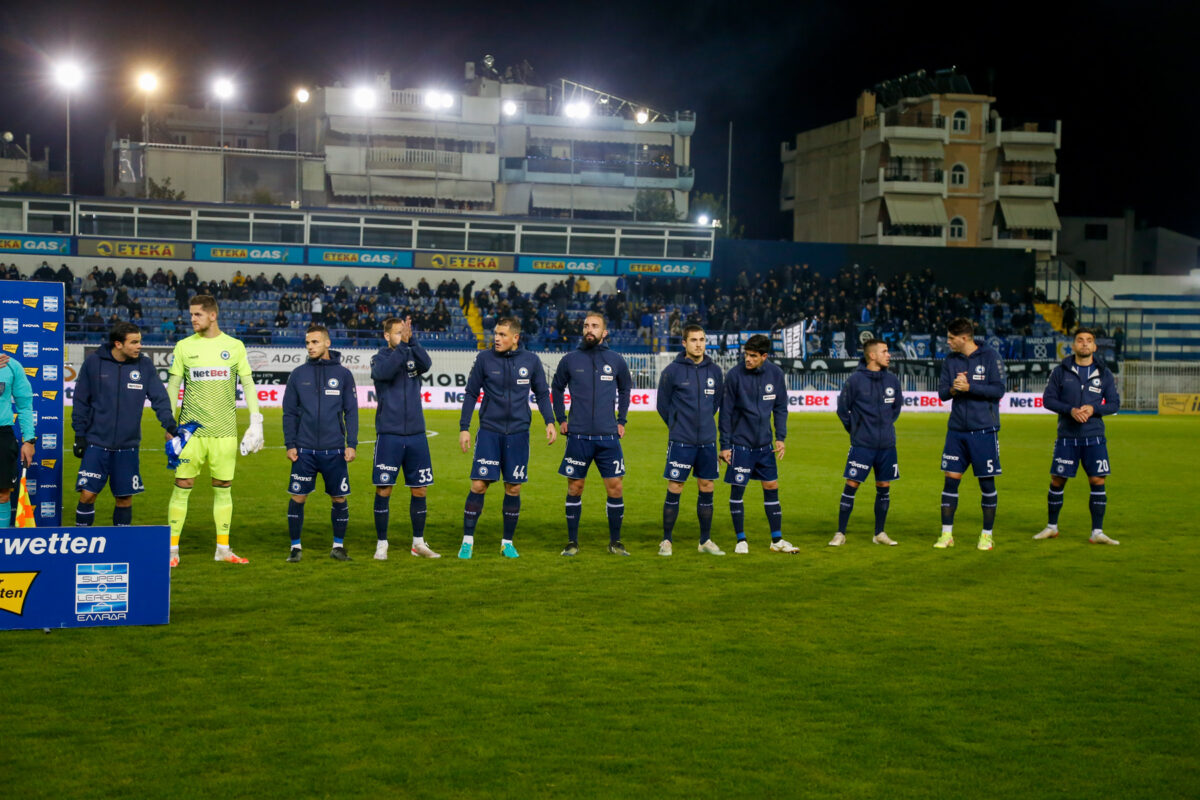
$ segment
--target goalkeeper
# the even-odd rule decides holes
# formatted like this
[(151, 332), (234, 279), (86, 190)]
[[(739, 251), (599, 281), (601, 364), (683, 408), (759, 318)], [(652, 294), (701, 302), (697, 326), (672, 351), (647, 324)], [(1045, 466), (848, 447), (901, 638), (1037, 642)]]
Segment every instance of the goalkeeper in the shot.
[(175, 488), (169, 502), (169, 521), (171, 538), (170, 565), (175, 568), (179, 563), (179, 539), (187, 514), (188, 500), (196, 479), (207, 463), (213, 485), (213, 511), (217, 544), (214, 561), (245, 565), (249, 560), (236, 555), (230, 548), (229, 537), (233, 506), (231, 487), (235, 472), (238, 447), (236, 417), (236, 383), (240, 380), (250, 414), (250, 425), (241, 443), (242, 456), (257, 452), (263, 447), (263, 421), (244, 345), (241, 341), (222, 332), (218, 324), (218, 307), (214, 297), (198, 295), (190, 299), (189, 308), (194, 334), (176, 343), (169, 373), (168, 391), (173, 406), (182, 385), (183, 397), (177, 418), (179, 423), (198, 422), (202, 426), (191, 438), (176, 470)]

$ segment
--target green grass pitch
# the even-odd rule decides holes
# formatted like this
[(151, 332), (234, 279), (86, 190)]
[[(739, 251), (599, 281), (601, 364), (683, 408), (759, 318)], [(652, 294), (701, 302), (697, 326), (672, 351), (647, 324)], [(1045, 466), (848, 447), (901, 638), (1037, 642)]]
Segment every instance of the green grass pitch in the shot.
[[(802, 549), (798, 556), (771, 554), (758, 487), (745, 496), (751, 555), (734, 557), (725, 484), (717, 486), (714, 537), (730, 556), (704, 557), (695, 551), (694, 484), (684, 495), (673, 558), (658, 558), (666, 429), (653, 413), (632, 414), (626, 441), (626, 560), (608, 556), (602, 485), (594, 474), (585, 493), (579, 557), (563, 559), (565, 481), (555, 473), (563, 447), (535, 443), (517, 539), (519, 561), (498, 556), (501, 492), (489, 491), (472, 562), (456, 560), (469, 461), (457, 448), (457, 412), (429, 412), (436, 485), (429, 492), (427, 539), (445, 558), (421, 561), (407, 555), (407, 497), (393, 496), (392, 560), (374, 562), (369, 444), (352, 468), (350, 564), (330, 561), (328, 501), (321, 493), (309, 499), (303, 563), (286, 564), (286, 461), (280, 448), (239, 460), (232, 543), (251, 563), (239, 568), (212, 562), (211, 494), (202, 479), (193, 497), (173, 586), (170, 626), (5, 633), (0, 638), (0, 790), (4, 797), (575, 797), (1193, 798), (1200, 786), (1200, 614), (1196, 614), (1200, 419), (1125, 416), (1108, 421), (1113, 467), (1106, 530), (1121, 547), (1089, 547), (1085, 480), (1070, 482), (1058, 540), (1031, 541), (1043, 524), (1053, 421), (1046, 417), (1006, 417), (995, 551), (977, 552), (978, 488), (964, 480), (953, 551), (935, 551), (945, 416), (907, 414), (899, 422), (902, 479), (893, 485), (888, 530), (900, 547), (871, 545), (873, 487), (860, 489), (845, 548), (826, 547), (835, 524), (847, 438), (832, 414), (794, 414), (781, 474), (785, 535)], [(142, 456), (147, 492), (135, 501), (135, 523), (164, 522), (170, 479), (161, 452)], [(267, 412), (267, 446), (282, 445), (278, 410)], [(362, 439), (373, 440), (372, 414), (364, 411)], [(147, 413), (146, 445), (162, 442)], [(97, 521), (108, 521), (112, 500), (97, 504)], [(67, 459), (68, 487), (78, 463)]]

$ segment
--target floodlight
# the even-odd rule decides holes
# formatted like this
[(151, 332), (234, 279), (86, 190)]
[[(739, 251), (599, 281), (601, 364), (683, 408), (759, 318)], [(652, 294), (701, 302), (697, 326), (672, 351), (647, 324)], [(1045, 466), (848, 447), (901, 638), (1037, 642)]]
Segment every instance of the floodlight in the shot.
[(573, 119), (581, 119), (589, 116), (591, 109), (587, 104), (579, 101), (573, 101), (565, 105), (564, 110), (566, 116)]
[(213, 92), (221, 101), (226, 100), (232, 97), (235, 91), (233, 82), (228, 78), (218, 78), (213, 85)]
[(140, 74), (137, 78), (137, 85), (140, 90), (148, 94), (154, 92), (158, 86), (158, 77), (152, 72), (147, 71)]
[(448, 109), (453, 105), (453, 97), (450, 93), (437, 90), (430, 90), (425, 93), (424, 101), (426, 106), (435, 110)]
[(637, 124), (642, 125), (646, 124), (649, 119), (649, 114), (645, 109), (641, 109), (636, 112), (635, 117)]
[(368, 87), (360, 87), (354, 90), (353, 97), (354, 105), (361, 110), (369, 110), (374, 108), (376, 104), (376, 94), (374, 90)]
[(697, 222), (700, 226), (705, 226), (709, 225), (710, 221), (709, 217), (703, 214), (698, 217)]
[(68, 90), (72, 90), (78, 87), (83, 81), (83, 73), (79, 65), (73, 62), (62, 62), (55, 67), (54, 73), (54, 77), (57, 83), (63, 88)]
[(518, 110), (517, 104), (511, 100), (505, 100), (502, 105), (502, 111), (507, 116), (512, 116), (516, 114)]
[(295, 94), (295, 98), (298, 103), (303, 104), (307, 102), (310, 98), (310, 92), (305, 88), (299, 88)]

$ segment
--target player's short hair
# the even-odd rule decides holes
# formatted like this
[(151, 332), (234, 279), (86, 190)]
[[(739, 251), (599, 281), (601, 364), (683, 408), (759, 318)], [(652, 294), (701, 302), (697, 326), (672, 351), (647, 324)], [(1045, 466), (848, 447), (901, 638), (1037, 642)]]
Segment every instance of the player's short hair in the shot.
[(958, 336), (966, 334), (974, 334), (975, 327), (971, 320), (962, 317), (958, 317), (951, 320), (947, 325), (947, 332), (953, 336)]
[(682, 331), (682, 336), (685, 341), (692, 333), (696, 332), (705, 333), (704, 329), (702, 326), (695, 324), (689, 324), (684, 327)]
[(126, 321), (122, 321), (114, 324), (111, 328), (108, 334), (109, 347), (114, 347), (119, 343), (123, 343), (129, 335), (140, 333), (140, 329), (136, 324)]
[(389, 316), (383, 320), (382, 325), (383, 330), (385, 333), (389, 332), (395, 326), (403, 322), (403, 320), (394, 316)]
[(521, 333), (521, 324), (514, 316), (506, 316), (498, 319), (495, 324), (495, 327), (504, 326), (508, 328), (510, 334), (517, 335)]
[(213, 296), (203, 294), (194, 296), (189, 301), (189, 306), (200, 306), (204, 312), (218, 313), (218, 305), (216, 300)]
[(760, 334), (753, 334), (746, 342), (743, 346), (744, 350), (758, 353), (763, 355), (767, 355), (771, 352), (772, 348), (771, 340), (766, 335)]
[(862, 348), (864, 355), (872, 349), (881, 345), (886, 347), (888, 342), (875, 338), (871, 338), (862, 343)]
[(1097, 338), (1095, 332), (1093, 329), (1081, 326), (1074, 331), (1073, 338), (1077, 338), (1081, 334), (1086, 334), (1092, 336), (1093, 339)]
[(317, 332), (324, 333), (327, 339), (331, 339), (328, 328), (324, 325), (313, 323), (306, 327), (306, 334)]
[(600, 320), (602, 325), (606, 329), (607, 327), (607, 320), (605, 316), (601, 313), (597, 311), (589, 311), (585, 316), (585, 320), (592, 318), (596, 318)]

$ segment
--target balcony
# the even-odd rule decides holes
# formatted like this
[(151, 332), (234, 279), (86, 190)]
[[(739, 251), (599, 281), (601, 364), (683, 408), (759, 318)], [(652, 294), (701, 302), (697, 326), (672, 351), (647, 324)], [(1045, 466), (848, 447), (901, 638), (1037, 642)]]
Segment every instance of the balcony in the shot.
[(1016, 197), (1045, 198), (1057, 203), (1059, 199), (1059, 173), (1047, 170), (1031, 169), (1021, 164), (1014, 167), (1004, 167), (993, 173), (991, 179), (983, 181), (985, 189), (991, 187), (993, 191), (993, 198), (997, 200), (1002, 197)]
[[(524, 181), (599, 186), (615, 186), (633, 188), (654, 188), (690, 191), (694, 182), (694, 170), (689, 167), (657, 161), (641, 162), (540, 157), (504, 158), (503, 179), (507, 182), (520, 182)], [(572, 180), (572, 173), (578, 177)]]
[(946, 234), (944, 226), (926, 225), (903, 225), (889, 224), (881, 221), (878, 225), (876, 243), (883, 245), (923, 246), (946, 246)]
[(937, 140), (945, 143), (949, 143), (949, 120), (943, 115), (929, 113), (922, 109), (912, 109), (902, 112), (895, 110), (886, 111), (863, 119), (862, 147), (867, 148), (886, 140), (893, 139)]
[(948, 192), (945, 171), (930, 161), (917, 166), (901, 166), (891, 165), (879, 167), (877, 176), (871, 176), (863, 181), (862, 200), (866, 201), (875, 199), (885, 194), (917, 194), (934, 195), (945, 198)]
[(988, 146), (997, 147), (1007, 143), (1051, 145), (1056, 149), (1061, 149), (1061, 120), (1009, 120), (999, 117), (993, 117), (987, 121)]
[(1057, 253), (1057, 244), (1058, 232), (1051, 230), (1017, 229), (1013, 228), (1000, 228), (993, 225), (990, 245), (995, 248), (1014, 249), (1053, 253)]
[(462, 153), (424, 149), (373, 147), (368, 150), (367, 159), (367, 167), (374, 172), (404, 172), (431, 175), (436, 172), (451, 175), (461, 175), (463, 171), (463, 162)]

